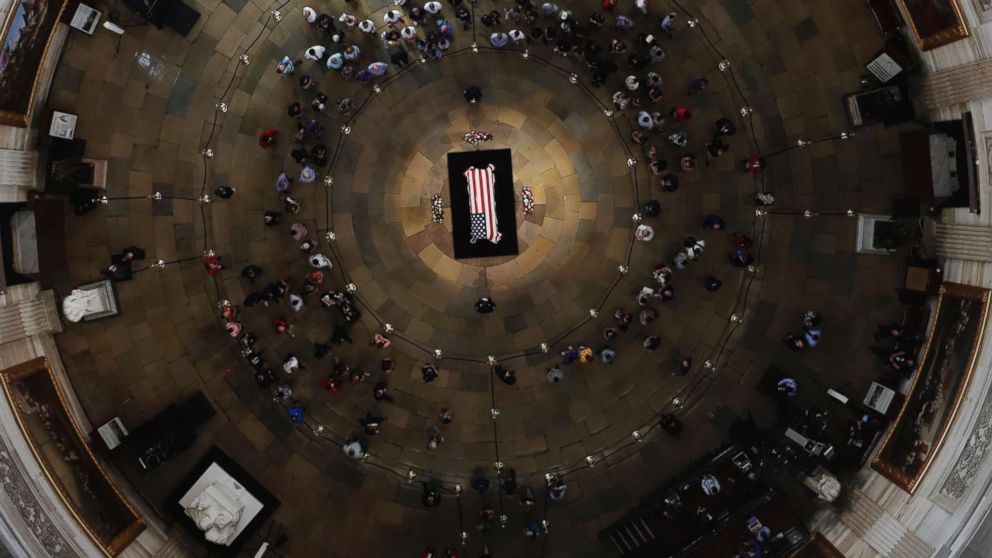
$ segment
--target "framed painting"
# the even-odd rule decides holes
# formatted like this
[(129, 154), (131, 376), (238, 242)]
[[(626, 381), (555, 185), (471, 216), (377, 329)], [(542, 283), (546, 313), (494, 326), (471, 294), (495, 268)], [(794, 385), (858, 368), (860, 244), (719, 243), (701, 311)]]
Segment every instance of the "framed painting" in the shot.
[(969, 33), (957, 0), (899, 0), (908, 18), (921, 50), (927, 51), (950, 43), (968, 37)]
[(874, 468), (902, 489), (910, 493), (914, 492), (935, 458), (954, 419), (971, 379), (988, 320), (990, 293), (988, 289), (945, 282), (941, 287), (936, 311), (931, 321), (926, 344), (918, 359), (918, 368), (910, 390), (897, 417), (887, 434), (872, 464)]
[(2, 26), (0, 53), (0, 124), (26, 127), (30, 122), (39, 75), (56, 26), (67, 4), (67, 0), (14, 0)]
[(0, 372), (0, 378), (4, 394), (13, 411), (14, 416), (44, 474), (65, 506), (94, 543), (109, 557), (118, 556), (145, 528), (145, 523), (119, 491), (88, 446), (70, 412), (48, 360), (43, 356)]

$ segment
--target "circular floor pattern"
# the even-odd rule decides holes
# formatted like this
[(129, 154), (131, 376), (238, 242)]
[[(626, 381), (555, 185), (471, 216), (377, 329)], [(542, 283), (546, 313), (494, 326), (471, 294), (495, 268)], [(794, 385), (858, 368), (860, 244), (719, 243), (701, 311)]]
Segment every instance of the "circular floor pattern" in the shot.
[[(566, 77), (536, 62), (480, 73), (476, 68), (508, 54), (490, 53), (479, 56), (458, 55), (430, 67), (417, 67), (387, 85), (351, 125), (353, 137), (362, 137), (362, 144), (346, 143), (344, 159), (333, 172), (352, 177), (343, 184), (350, 192), (335, 191), (334, 211), (350, 216), (354, 245), (342, 247), (342, 263), (377, 316), (423, 347), (440, 348), (447, 354), (483, 356), (517, 353), (553, 339), (588, 316), (588, 309), (598, 307), (617, 279), (619, 266), (627, 263), (634, 209), (633, 181), (621, 137), (597, 104), (581, 95), (555, 96), (555, 89), (570, 86)], [(512, 152), (516, 193), (523, 184), (533, 189), (538, 207), (532, 215), (524, 215), (518, 202), (516, 214), (520, 252), (514, 257), (454, 260), (452, 246), (450, 208), (443, 226), (430, 222), (430, 196), (436, 192), (448, 199), (446, 154), (471, 149), (460, 140), (470, 128), (493, 132), (496, 141), (485, 148), (509, 148)], [(473, 75), (484, 80), (485, 100), (478, 106), (465, 103), (460, 92)], [(498, 303), (496, 312), (483, 318), (473, 311), (473, 304), (481, 295), (491, 295)]]
[[(666, 219), (651, 221), (658, 234), (653, 242), (631, 244), (635, 194), (626, 152), (613, 122), (564, 75), (511, 52), (451, 56), (438, 63), (414, 66), (374, 96), (363, 90), (373, 101), (349, 124), (330, 187), (338, 267), (358, 288), (358, 296), (379, 321), (367, 315), (351, 334), (357, 346), (342, 353), (342, 358), (375, 372), (370, 382), (328, 396), (312, 382), (296, 382), (297, 395), (308, 404), (309, 417), (329, 439), (343, 440), (357, 432), (357, 418), (368, 411), (388, 417), (382, 434), (372, 439), (372, 461), (398, 470), (430, 471), (434, 479), (464, 483), (473, 469), (491, 470), (495, 456), (493, 421), (488, 409), (498, 407), (499, 457), (523, 475), (564, 470), (621, 441), (646, 424), (691, 382), (669, 376), (670, 361), (677, 352), (703, 356), (725, 332), (726, 317), (712, 317), (715, 308), (734, 305), (731, 289), (717, 296), (690, 296), (659, 306), (666, 348), (656, 353), (643, 352), (636, 334), (615, 343), (623, 364), (609, 369), (571, 367), (566, 384), (547, 384), (544, 370), (558, 359), (557, 351), (506, 361), (521, 379), (512, 387), (492, 383), (491, 367), (479, 362), (486, 355), (520, 353), (590, 320), (588, 310), (602, 306), (603, 316), (564, 338), (565, 343), (585, 342), (598, 350), (606, 345), (600, 333), (617, 306), (637, 311), (633, 296), (655, 265), (675, 251), (686, 231), (679, 195), (666, 197)], [(495, 146), (512, 149), (515, 181), (533, 187), (540, 207), (526, 219), (517, 211), (522, 253), (516, 257), (457, 261), (452, 257), (449, 213), (444, 226), (430, 223), (430, 195), (447, 195), (446, 153), (467, 149), (460, 140), (470, 128), (494, 132)], [(447, 441), (435, 452), (425, 448), (425, 436), (443, 406), (452, 409), (459, 420), (445, 429)], [(476, 363), (445, 357), (439, 362), (442, 377), (428, 386), (420, 380), (420, 366), (433, 358), (421, 348), (441, 348), (445, 354), (472, 355)], [(385, 322), (421, 347), (398, 341), (386, 352), (360, 347)], [(318, 308), (297, 315), (298, 330), (311, 339), (326, 340), (326, 315)], [(395, 400), (386, 404), (370, 401), (371, 381), (389, 381)], [(471, 305), (483, 293), (491, 293), (499, 303), (496, 313), (480, 317)], [(700, 267), (681, 273), (676, 283), (687, 292), (701, 289)], [(481, 84), (486, 94), (480, 106), (467, 105), (460, 92), (468, 84)], [(313, 189), (309, 205), (320, 230), (324, 189)], [(397, 370), (389, 378), (375, 371), (378, 359), (388, 354), (397, 361)], [(616, 286), (619, 266), (629, 259), (632, 272)], [(280, 354), (295, 343), (278, 338), (274, 353)], [(699, 182), (702, 172), (682, 177), (689, 186)], [(692, 320), (679, 321), (684, 311), (696, 314)], [(649, 181), (644, 178), (643, 197), (650, 195)], [(565, 447), (562, 453), (548, 453), (551, 446)], [(619, 129), (630, 131), (624, 118)], [(656, 373), (629, 374), (638, 369)]]
[[(629, 246), (635, 201), (626, 160), (611, 122), (566, 76), (506, 51), (447, 57), (440, 62), (414, 66), (401, 80), (382, 88), (382, 95), (355, 122), (340, 154), (332, 185), (334, 246), (341, 256), (336, 274), (344, 269), (372, 310), (418, 342), (475, 355), (510, 353), (530, 348), (584, 320), (616, 278)], [(499, 455), (522, 475), (566, 468), (629, 437), (632, 430), (648, 423), (689, 382), (667, 374), (675, 354), (707, 355), (725, 334), (727, 322), (718, 309), (733, 307), (734, 293), (729, 288), (716, 295), (695, 293), (659, 307), (663, 349), (650, 354), (640, 349), (641, 330), (615, 343), (623, 366), (573, 368), (565, 385), (549, 385), (543, 378), (556, 353), (513, 360), (521, 381), (512, 387), (495, 384), (488, 366), (444, 358), (439, 380), (426, 386), (418, 373), (426, 355), (400, 343), (390, 353), (398, 366), (391, 378), (376, 373), (367, 383), (327, 395), (318, 386), (330, 365), (309, 359), (311, 342), (326, 341), (336, 316), (313, 302), (296, 316), (281, 306), (243, 311), (246, 326), (262, 335), (266, 356), (275, 365), (288, 353), (300, 354), (311, 367), (291, 380), (297, 398), (307, 405), (309, 422), (322, 428), (323, 438), (340, 441), (359, 432), (358, 419), (371, 409), (389, 419), (371, 452), (377, 465), (431, 471), (438, 479), (463, 479), (475, 468), (492, 469), (495, 435), (489, 408), (499, 406)], [(468, 126), (489, 129), (514, 153), (518, 181), (532, 179), (545, 213), (539, 219), (518, 221), (525, 248), (521, 255), (482, 269), (490, 262), (454, 262), (446, 252), (447, 230), (429, 225), (429, 193), (443, 188), (443, 160)], [(287, 137), (291, 129), (283, 109), (291, 100), (308, 100), (288, 77), (252, 70), (239, 83), (221, 127), (207, 182), (243, 184), (297, 168), (284, 145), (260, 154), (254, 142), (261, 128), (277, 125)], [(237, 268), (251, 261), (268, 269), (267, 280), (286, 278), (295, 286), (308, 268), (281, 228), (266, 229), (258, 223), (262, 211), (279, 205), (268, 188), (251, 188), (225, 204), (214, 204), (204, 224), (208, 245), (222, 247), (229, 267), (217, 287), (234, 301), (254, 287), (236, 279)], [(664, 218), (652, 222), (658, 238), (632, 247), (630, 277), (604, 302), (604, 315), (563, 340), (602, 348), (600, 331), (616, 306), (632, 309), (634, 296), (655, 264), (671, 256), (687, 232), (696, 233), (700, 206), (719, 206), (729, 219), (737, 209), (737, 192), (724, 198), (708, 180), (712, 169), (682, 177), (683, 192), (664, 196)], [(383, 353), (363, 347), (378, 323), (367, 317), (351, 331), (356, 344), (336, 352), (351, 364), (374, 372)], [(304, 200), (304, 211), (286, 222), (305, 222), (315, 233), (324, 231), (325, 186), (294, 185), (294, 194)], [(315, 73), (321, 90), (358, 98), (370, 94), (362, 84), (340, 82), (333, 73), (306, 64), (301, 70)], [(440, 407), (452, 408), (459, 418), (447, 431), (448, 440), (438, 452), (425, 449), (425, 431), (436, 423)], [(722, 111), (711, 97), (688, 125), (692, 137), (703, 138)], [(678, 277), (679, 292), (701, 291), (701, 275), (721, 259), (716, 254)], [(493, 289), (499, 311), (482, 319), (470, 310), (481, 289)], [(371, 381), (388, 380), (396, 399), (388, 405), (371, 401)], [(269, 322), (274, 317), (292, 317), (297, 336), (271, 336)], [(486, 93), (482, 105), (470, 108), (460, 96), (463, 86), (479, 83)], [(330, 143), (342, 121), (334, 115), (321, 115)], [(259, 416), (271, 415), (272, 403), (253, 397), (251, 408)], [(670, 161), (678, 154), (657, 134), (654, 139)], [(629, 133), (630, 115), (617, 115), (621, 131)], [(251, 378), (236, 378), (240, 389), (252, 390)], [(688, 82), (674, 68), (668, 79)], [(247, 228), (250, 243), (241, 243), (238, 234)], [(250, 150), (244, 165), (235, 155)], [(730, 160), (717, 165), (725, 173)]]
[[(289, 379), (311, 418), (326, 426), (327, 440), (292, 424), (264, 390), (258, 389), (217, 327), (214, 288), (197, 260), (139, 276), (119, 288), (122, 318), (72, 326), (56, 339), (81, 402), (94, 424), (120, 415), (129, 426), (201, 389), (219, 411), (194, 448), (157, 471), (143, 476), (124, 458), (117, 465), (150, 502), (157, 506), (209, 444), (221, 445), (285, 502), (275, 519), (291, 533), (294, 555), (328, 556), (328, 540), (342, 543), (329, 553), (358, 552), (401, 557), (423, 542), (456, 544), (460, 514), (451, 497), (430, 512), (421, 508), (417, 483), (396, 482), (408, 466), (419, 471), (418, 479), (462, 480), (476, 465), (492, 472), (495, 457), (487, 370), (481, 366), (444, 360), (441, 379), (427, 387), (419, 380), (419, 361), (398, 346), (393, 405), (373, 405), (368, 382), (330, 395), (316, 387), (329, 362), (310, 359), (311, 341), (326, 341), (332, 320), (319, 307), (308, 307), (296, 318), (297, 337), (273, 337), (268, 320), (288, 309), (244, 310), (244, 321), (262, 337), (266, 358), (276, 363), (289, 351), (302, 355), (309, 368)], [(277, 25), (267, 13), (272, 6), (234, 1), (210, 5), (195, 32), (185, 39), (146, 27), (117, 37), (71, 35), (53, 91), (53, 105), (81, 113), (78, 132), (94, 157), (109, 159), (108, 196), (198, 195), (201, 181), (237, 185), (235, 199), (213, 205), (205, 223), (192, 206), (172, 202), (111, 204), (84, 218), (67, 217), (69, 270), (52, 279), (62, 292), (89, 280), (121, 247), (146, 240), (152, 254), (170, 259), (199, 258), (204, 237), (228, 264), (215, 285), (235, 301), (253, 288), (237, 276), (242, 264), (260, 262), (272, 277), (300, 278), (307, 269), (284, 231), (260, 226), (261, 211), (278, 207), (270, 182), (281, 170), (296, 171), (285, 144), (270, 152), (257, 149), (257, 135), (267, 126), (289, 127), (284, 106), (302, 98), (293, 80), (272, 73), (273, 62), (321, 40), (295, 8)], [(653, 439), (570, 478), (568, 502), (551, 508), (552, 534), (547, 550), (556, 556), (604, 557), (612, 549), (596, 545), (595, 532), (659, 483), (718, 444), (727, 415), (770, 410), (752, 387), (769, 364), (786, 364), (818, 381), (836, 374), (830, 354), (862, 359), (862, 338), (875, 322), (891, 317), (889, 285), (899, 282), (900, 266), (856, 259), (849, 228), (822, 219), (807, 222), (779, 219), (760, 276), (766, 284), (745, 322), (745, 337), (719, 365), (722, 376), (684, 417), (690, 436), (677, 443)], [(701, 26), (662, 40), (669, 58), (660, 65), (670, 103), (687, 102), (697, 115), (688, 127), (695, 151), (717, 117), (737, 114), (741, 105), (705, 40), (717, 41), (750, 100), (757, 139), (771, 149), (844, 128), (846, 120), (836, 97), (864, 71), (861, 63), (878, 49), (870, 14), (852, 6), (841, 20), (824, 18), (801, 6), (787, 14), (707, 0), (700, 3)], [(717, 235), (704, 233), (715, 249), (676, 280), (679, 294), (649, 331), (663, 336), (662, 349), (649, 355), (637, 346), (648, 329), (637, 328), (616, 345), (621, 356), (613, 366), (568, 367), (566, 382), (552, 387), (543, 381), (543, 361), (517, 366), (521, 381), (513, 389), (496, 383), (501, 458), (528, 484), (539, 487), (544, 479), (530, 473), (574, 465), (626, 439), (682, 386), (666, 372), (672, 356), (689, 353), (699, 362), (726, 338), (727, 310), (735, 307), (740, 274), (727, 266)], [(789, 207), (853, 207), (884, 212), (890, 194), (901, 192), (897, 131), (875, 129), (842, 146), (825, 144), (775, 160), (770, 168), (780, 200)], [(732, 228), (747, 228), (754, 217), (745, 209), (750, 184), (726, 159), (683, 179), (679, 193), (661, 195), (664, 217), (653, 222), (659, 239), (635, 247), (634, 262), (646, 268), (669, 256), (685, 234), (699, 234), (698, 217), (712, 211), (724, 215)], [(779, 341), (798, 311), (811, 307), (830, 308), (832, 323), (845, 323), (844, 331), (830, 330), (818, 352), (788, 355)], [(374, 460), (362, 466), (345, 459), (335, 442), (360, 430), (357, 420), (370, 408), (389, 417), (380, 436), (371, 440)], [(515, 504), (509, 501), (512, 528), (483, 537), (470, 533), (470, 551), (475, 554), (482, 540), (494, 543), (496, 556), (536, 556), (538, 547), (521, 540)], [(151, 82), (131, 67), (127, 52), (146, 52), (173, 63), (179, 82)], [(465, 67), (464, 75), (498, 90), (495, 74), (510, 75), (523, 59), (512, 55)], [(352, 330), (357, 344), (337, 349), (342, 359), (373, 368), (383, 354), (364, 346), (373, 322), (366, 320)], [(457, 415), (440, 450), (427, 452), (423, 438), (441, 406), (453, 407)], [(298, 188), (306, 200), (300, 219), (316, 230), (322, 228), (322, 187)], [(578, 123), (561, 107), (577, 90), (550, 82), (541, 84), (554, 95), (543, 104), (570, 128)], [(336, 226), (351, 232), (352, 182), (341, 181), (335, 186)], [(324, 91), (335, 97), (365, 94), (362, 84), (341, 82), (334, 73), (315, 70)], [(437, 165), (444, 146), (417, 147), (413, 137), (396, 142), (405, 169), (422, 148), (430, 164)], [(342, 233), (341, 251), (375, 282), (358, 239)], [(420, 68), (403, 94), (416, 95), (451, 59)], [(211, 113), (221, 120), (212, 144), (217, 156), (205, 165), (201, 157)], [(533, 107), (525, 96), (486, 100), (528, 116)], [(700, 75), (711, 79), (710, 90), (685, 101), (683, 86)], [(425, 265), (401, 232), (390, 245), (402, 248), (412, 267)], [(652, 5), (652, 15), (631, 14), (639, 26), (654, 26), (669, 4)], [(726, 284), (719, 293), (703, 292), (700, 279), (706, 273), (716, 273)], [(378, 160), (360, 152), (378, 148), (355, 133), (355, 156), (378, 165)], [(571, 342), (595, 340), (601, 321), (568, 338)], [(596, 217), (620, 228), (628, 215), (596, 211)], [(731, 142), (734, 159), (749, 152), (741, 133)], [(464, 495), (468, 529), (480, 498)], [(379, 18), (382, 12), (359, 1), (348, 9)], [(453, 92), (443, 92), (448, 111), (465, 108)], [(382, 53), (369, 39), (355, 34), (366, 54)], [(237, 55), (251, 44), (251, 66), (238, 66)], [(596, 228), (584, 242), (602, 244), (609, 234)], [(457, 31), (454, 48), (470, 45), (471, 33)], [(632, 305), (626, 287), (608, 304)], [(636, 288), (645, 270), (633, 268), (629, 286)], [(621, 86), (616, 79), (600, 92), (603, 100)], [(231, 110), (220, 116), (213, 108), (222, 97)], [(326, 114), (327, 129), (335, 129), (342, 120)], [(235, 66), (239, 69), (233, 90), (225, 88)], [(821, 64), (823, 52), (830, 52), (833, 64)], [(501, 125), (499, 109), (487, 121)]]

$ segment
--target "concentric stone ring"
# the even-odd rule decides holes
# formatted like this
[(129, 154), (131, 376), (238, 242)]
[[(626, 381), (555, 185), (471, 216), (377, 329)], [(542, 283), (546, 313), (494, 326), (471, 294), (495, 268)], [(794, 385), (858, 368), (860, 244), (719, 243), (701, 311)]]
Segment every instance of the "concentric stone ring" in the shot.
[[(581, 95), (555, 96), (555, 88), (572, 87), (566, 76), (531, 57), (535, 71), (500, 63), (516, 53), (487, 51), (477, 55), (462, 53), (426, 67), (416, 65), (384, 86), (349, 124), (351, 130), (335, 170), (332, 207), (338, 222), (350, 222), (351, 232), (339, 225), (333, 227), (342, 246), (341, 263), (376, 316), (421, 347), (438, 348), (446, 353), (480, 357), (520, 353), (556, 338), (589, 316), (588, 309), (599, 308), (619, 276), (618, 267), (628, 264), (636, 183), (626, 162), (629, 155), (622, 137), (599, 105)], [(533, 190), (537, 205), (533, 215), (524, 215), (518, 202), (516, 216), (520, 250), (517, 256), (454, 260), (452, 247), (450, 210), (443, 226), (430, 222), (430, 196), (436, 192), (447, 198), (446, 154), (469, 149), (461, 137), (472, 128), (494, 133), (493, 148), (511, 148), (516, 191), (525, 184)], [(468, 105), (460, 95), (479, 64), (493, 67), (481, 77), (486, 99), (479, 105)], [(497, 312), (483, 319), (473, 311), (473, 303), (483, 294), (497, 300)], [(360, 136), (361, 144), (348, 140)]]

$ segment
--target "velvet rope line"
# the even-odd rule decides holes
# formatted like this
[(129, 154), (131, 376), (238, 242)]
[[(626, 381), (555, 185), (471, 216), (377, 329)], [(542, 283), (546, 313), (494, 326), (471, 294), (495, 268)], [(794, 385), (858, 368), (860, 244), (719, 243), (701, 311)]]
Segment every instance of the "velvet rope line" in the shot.
[[(706, 380), (714, 376), (713, 372), (717, 369), (714, 363), (722, 356), (726, 348), (729, 337), (738, 328), (740, 321), (729, 327), (728, 335), (722, 336), (723, 341), (713, 354), (713, 360), (708, 360), (706, 364), (711, 365), (702, 367), (709, 371), (698, 375), (697, 381), (693, 384), (683, 386), (676, 394), (690, 394)], [(226, 112), (226, 105), (224, 101), (238, 76), (240, 65), (236, 65), (229, 81), (220, 97), (221, 101), (216, 108), (205, 145), (209, 146), (213, 140), (215, 131), (218, 125), (218, 113)], [(764, 220), (754, 219), (751, 225), (752, 237), (757, 238), (756, 248), (753, 252), (755, 259), (755, 264), (759, 263), (763, 245), (763, 239), (766, 225)], [(755, 273), (745, 273), (742, 287), (739, 291), (738, 304), (744, 311), (746, 308)], [(614, 455), (639, 443), (643, 436), (635, 442), (621, 442), (598, 452), (603, 456), (601, 460), (607, 460)], [(729, 66), (725, 70), (721, 68), (737, 95), (744, 103), (744, 107), (748, 107), (747, 100), (734, 73), (733, 67)], [(333, 222), (333, 209), (329, 192), (332, 181), (325, 190), (325, 232), (332, 232)], [(746, 121), (749, 134), (749, 139), (754, 153), (761, 155), (760, 143), (757, 139), (754, 127), (750, 125), (752, 118), (750, 110), (745, 115), (742, 110), (742, 115)], [(275, 13), (271, 11), (260, 31), (239, 58), (244, 65), (248, 63), (248, 51), (259, 41)], [(695, 26), (699, 28), (701, 39), (711, 52), (721, 57), (721, 60), (726, 60), (709, 37), (702, 25), (696, 20)], [(576, 467), (555, 467), (546, 471), (564, 471), (561, 476), (573, 474), (578, 471), (591, 468), (593, 464), (587, 464)], [(206, 220), (206, 208), (201, 207), (201, 223), (203, 227), (202, 235), (204, 247), (209, 246), (209, 233)], [(660, 410), (652, 421), (641, 429), (645, 435), (654, 431), (658, 426), (656, 418), (662, 414)], [(613, 126), (617, 131), (625, 152), (629, 156), (631, 152), (618, 125), (614, 119)], [(530, 349), (516, 355), (511, 355), (503, 358), (517, 358), (539, 354), (547, 351)], [(204, 156), (203, 173), (201, 185), (201, 193), (205, 192), (207, 187), (207, 156)], [(755, 183), (758, 191), (766, 191), (765, 173), (755, 177)], [(338, 141), (331, 160), (336, 162), (345, 133), (338, 136)], [(579, 328), (588, 324), (591, 320), (587, 318), (555, 342), (556, 344)], [(373, 463), (373, 466), (387, 470), (391, 473), (403, 478), (408, 478), (409, 474), (405, 476), (381, 464)], [(633, 171), (635, 187), (635, 200), (639, 203), (639, 193), (637, 189), (636, 164)], [(674, 5), (685, 14), (692, 15), (679, 2), (675, 1)], [(479, 359), (454, 357), (450, 360), (463, 360), (469, 362), (480, 362)], [(822, 138), (809, 142), (814, 143), (839, 138), (844, 140), (843, 134), (834, 138)], [(770, 156), (796, 148), (804, 147), (806, 145), (796, 145), (771, 154)], [(382, 83), (385, 84), (406, 72), (398, 72)], [(340, 256), (331, 244), (331, 252), (340, 264)], [(474, 8), (472, 4), (473, 22), (473, 37), (477, 37), (475, 25)], [(515, 51), (511, 49), (499, 51), (500, 53), (515, 52), (521, 55), (528, 51)], [(220, 297), (220, 287), (215, 276), (213, 281), (217, 290), (218, 299)], [(347, 127), (357, 118), (357, 113), (351, 116), (346, 122)], [(370, 101), (374, 93), (370, 93), (362, 104), (363, 108)], [(628, 247), (627, 255), (625, 260), (629, 263), (630, 249), (633, 245), (632, 240)], [(291, 3), (287, 1), (277, 5), (276, 11)], [(585, 83), (579, 82), (584, 91), (592, 95)], [(671, 409), (671, 402), (664, 405), (662, 411)], [(768, 211), (772, 214), (794, 214), (790, 212), (782, 212)], [(601, 106), (605, 106), (593, 94), (592, 98)], [(364, 307), (369, 308), (359, 297), (355, 297)], [(347, 278), (347, 273), (338, 266), (343, 277)], [(416, 65), (412, 64), (403, 69), (409, 71)], [(462, 49), (453, 54), (464, 52), (470, 49)], [(478, 50), (494, 50), (487, 47), (483, 47)], [(189, 258), (181, 261), (189, 261), (198, 258)], [(443, 488), (443, 484), (439, 481), (438, 486)], [(528, 55), (538, 60), (538, 56)], [(608, 300), (609, 293), (603, 298)], [(208, 151), (209, 147), (205, 147), (204, 151)], [(619, 277), (614, 285), (619, 283)], [(568, 71), (561, 69), (564, 73)]]
[[(333, 207), (331, 192), (334, 183), (333, 176), (344, 139), (351, 131), (351, 126), (385, 86), (417, 67), (416, 63), (411, 63), (392, 76), (374, 86), (341, 128), (336, 144), (337, 148), (330, 162), (327, 175), (330, 179), (325, 178), (325, 229), (318, 232), (333, 233), (332, 225)], [(480, 47), (476, 45), (459, 49), (450, 53), (440, 60), (441, 63), (453, 56), (484, 53), (503, 55), (520, 55), (530, 51), (515, 49), (496, 49), (489, 47)], [(529, 54), (527, 58), (545, 65), (564, 75), (573, 76), (568, 69), (552, 63), (536, 55)], [(608, 117), (616, 133), (617, 137), (626, 155), (631, 159), (631, 151), (614, 118)], [(598, 312), (613, 293), (625, 273), (621, 272), (608, 290), (604, 294), (601, 301), (594, 309)], [(631, 183), (635, 201), (640, 199), (637, 166), (631, 166)], [(336, 249), (332, 249), (335, 263), (346, 282), (350, 283), (345, 267)], [(429, 356), (434, 355), (434, 350), (404, 337), (402, 338)], [(627, 246), (623, 266), (629, 266), (634, 240), (632, 235)], [(534, 354), (535, 348), (500, 357), (501, 361), (520, 357), (526, 354)], [(453, 359), (457, 358), (473, 362), (487, 362), (478, 357), (465, 356), (452, 354), (444, 358)], [(604, 104), (585, 87), (584, 92), (592, 99), (601, 110), (605, 111)], [(372, 309), (362, 298), (360, 289), (351, 296), (365, 308)], [(381, 328), (387, 323), (373, 312), (369, 312)], [(563, 338), (564, 334), (552, 336), (553, 340)], [(565, 329), (566, 333), (574, 332), (576, 327)], [(640, 202), (635, 202), (635, 213), (638, 207)], [(585, 319), (582, 324), (589, 323)], [(398, 335), (395, 331), (390, 335)]]

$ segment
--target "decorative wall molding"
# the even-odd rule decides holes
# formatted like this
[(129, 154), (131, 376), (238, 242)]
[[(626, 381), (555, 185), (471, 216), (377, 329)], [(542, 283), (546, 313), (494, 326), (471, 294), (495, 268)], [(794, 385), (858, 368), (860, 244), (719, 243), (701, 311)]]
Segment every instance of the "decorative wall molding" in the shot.
[(0, 306), (0, 344), (41, 334), (49, 334), (61, 332), (62, 328), (53, 291), (47, 290), (40, 293), (36, 299)]
[(962, 498), (975, 480), (992, 445), (992, 388), (985, 392), (977, 418), (965, 443), (959, 454), (958, 458), (940, 487), (937, 495), (947, 498), (958, 500)]
[(38, 501), (30, 486), (30, 482), (24, 476), (5, 440), (0, 436), (0, 487), (14, 505), (19, 516), (29, 528), (37, 541), (52, 558), (74, 558), (78, 555), (59, 530), (48, 514), (48, 508)]
[(972, 0), (972, 4), (981, 22), (986, 23), (992, 20), (992, 0)]
[[(986, 184), (992, 184), (992, 131), (984, 131), (982, 134), (984, 144), (986, 158), (985, 156), (986, 165), (985, 163)], [(991, 2), (992, 0), (987, 0)]]

